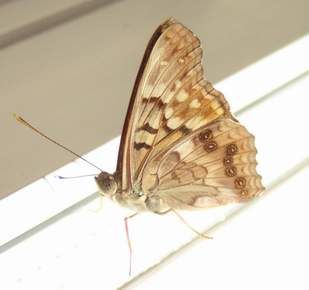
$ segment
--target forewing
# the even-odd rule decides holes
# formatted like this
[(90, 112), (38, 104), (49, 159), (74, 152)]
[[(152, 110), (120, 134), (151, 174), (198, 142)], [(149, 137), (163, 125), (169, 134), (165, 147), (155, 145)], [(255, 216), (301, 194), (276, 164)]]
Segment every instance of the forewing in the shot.
[(135, 84), (129, 106), (120, 146), (117, 169), (122, 190), (126, 190), (141, 181), (144, 167), (153, 156), (169, 147), (191, 132), (213, 121), (222, 116), (230, 117), (229, 107), (221, 93), (215, 90), (209, 82), (203, 78), (203, 69), (201, 64), (202, 52), (199, 39), (187, 28), (173, 20), (168, 20), (157, 29), (150, 41), (146, 50)]
[(261, 182), (261, 178), (256, 171), (256, 149), (254, 143), (254, 136), (249, 133), (245, 127), (236, 122), (229, 119), (221, 119), (195, 131), (173, 146), (153, 158), (147, 165), (144, 171), (142, 188), (147, 194), (160, 196), (170, 207), (175, 209), (206, 208), (222, 205), (233, 202), (240, 202), (248, 200), (258, 195), (264, 189)]

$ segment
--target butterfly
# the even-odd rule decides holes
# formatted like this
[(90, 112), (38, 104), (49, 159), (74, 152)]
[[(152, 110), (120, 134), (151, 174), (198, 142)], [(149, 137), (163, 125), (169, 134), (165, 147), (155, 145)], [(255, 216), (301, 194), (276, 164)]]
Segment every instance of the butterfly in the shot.
[(138, 72), (129, 104), (121, 138), (116, 171), (113, 175), (102, 171), (95, 179), (102, 194), (109, 197), (116, 202), (137, 212), (148, 211), (160, 214), (173, 210), (187, 210), (204, 209), (234, 203), (245, 202), (261, 194), (264, 188), (256, 169), (256, 149), (253, 135), (231, 114), (229, 105), (221, 92), (217, 91), (203, 75), (201, 41), (185, 26), (173, 19), (168, 19), (156, 29), (148, 44)]
[(200, 40), (185, 26), (173, 19), (168, 19), (157, 28), (148, 44), (138, 72), (129, 104), (121, 137), (116, 172), (112, 174), (103, 171), (98, 167), (70, 149), (49, 137), (16, 114), (15, 119), (35, 132), (101, 171), (95, 178), (97, 184), (102, 195), (107, 196), (122, 206), (132, 209), (135, 213), (125, 219), (126, 234), (130, 252), (130, 272), (131, 274), (132, 250), (129, 235), (127, 219), (142, 211), (149, 211), (158, 214), (164, 214), (172, 211), (196, 234), (209, 238), (194, 229), (179, 214), (176, 210), (190, 210), (205, 209), (233, 203), (245, 202), (261, 194), (264, 189), (261, 179), (256, 170), (256, 157), (257, 151), (254, 144), (254, 136), (231, 114), (229, 105), (221, 92), (217, 91), (203, 75), (202, 58), (202, 51)]

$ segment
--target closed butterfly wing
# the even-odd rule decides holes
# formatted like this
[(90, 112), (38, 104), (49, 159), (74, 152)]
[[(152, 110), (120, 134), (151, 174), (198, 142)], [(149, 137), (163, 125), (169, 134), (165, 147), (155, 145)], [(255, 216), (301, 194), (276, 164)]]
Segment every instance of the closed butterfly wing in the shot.
[(221, 117), (231, 117), (229, 107), (222, 94), (214, 89), (210, 83), (203, 78), (203, 69), (201, 64), (202, 52), (199, 39), (188, 29), (181, 24), (171, 19), (160, 25), (155, 32), (148, 45), (134, 86), (122, 135), (116, 173), (119, 185), (123, 193), (132, 191), (132, 189), (140, 190), (145, 166), (153, 156), (168, 148), (195, 130)]
[(230, 119), (224, 119), (222, 118), (193, 132), (179, 142), (154, 157), (147, 165), (144, 172), (143, 185), (143, 191), (150, 196), (155, 196), (162, 200), (169, 208), (178, 209), (192, 209), (213, 207), (233, 202), (239, 202), (246, 201), (258, 195), (264, 189), (261, 183), (261, 178), (256, 171), (256, 149), (254, 143), (254, 136), (249, 133), (244, 126)]

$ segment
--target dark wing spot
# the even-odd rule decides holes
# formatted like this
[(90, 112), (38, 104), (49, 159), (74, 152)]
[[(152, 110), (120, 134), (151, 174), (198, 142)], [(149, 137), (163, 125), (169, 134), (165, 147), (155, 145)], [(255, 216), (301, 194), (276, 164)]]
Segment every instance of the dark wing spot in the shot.
[(226, 166), (229, 166), (233, 164), (233, 157), (231, 156), (225, 156), (223, 160), (223, 164)]
[(232, 143), (233, 144), (229, 144), (226, 148), (226, 154), (231, 156), (232, 155), (236, 154), (238, 152), (238, 148), (236, 144)]
[(248, 190), (244, 189), (240, 191), (240, 194), (243, 196), (247, 196), (248, 194)]
[(160, 110), (165, 105), (161, 99), (157, 97), (151, 97), (149, 98), (144, 98), (142, 99), (142, 103), (144, 104), (148, 103), (151, 104), (155, 103), (155, 104)]
[(246, 179), (243, 177), (237, 177), (234, 182), (236, 188), (239, 189), (244, 189), (246, 185)]
[(209, 142), (208, 142), (204, 145), (204, 149), (209, 153), (216, 150), (218, 146), (216, 142), (215, 141), (211, 141)]
[(138, 150), (143, 149), (141, 148), (149, 149), (153, 146), (147, 144), (143, 142), (144, 143), (136, 143), (135, 141), (134, 146), (134, 148)]
[(199, 140), (204, 143), (212, 139), (213, 137), (212, 131), (209, 129), (208, 129), (204, 131), (199, 134)]
[(169, 127), (168, 127), (167, 123), (164, 123), (163, 128), (166, 133), (171, 133), (169, 132), (175, 131)]
[(184, 125), (179, 128), (179, 129), (184, 135), (188, 135), (191, 131), (192, 130), (188, 128)]
[(233, 177), (237, 175), (237, 168), (234, 166), (230, 166), (225, 169), (225, 174), (229, 177)]
[(157, 134), (158, 130), (159, 129), (155, 129), (150, 126), (149, 123), (147, 123), (143, 125), (139, 130), (144, 130), (151, 134)]

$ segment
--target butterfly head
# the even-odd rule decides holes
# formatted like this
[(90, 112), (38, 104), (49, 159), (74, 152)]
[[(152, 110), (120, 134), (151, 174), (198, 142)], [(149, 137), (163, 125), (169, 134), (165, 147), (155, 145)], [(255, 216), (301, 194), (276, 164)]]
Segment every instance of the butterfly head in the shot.
[(102, 172), (97, 176), (96, 175), (95, 180), (97, 184), (102, 195), (106, 195), (111, 196), (115, 194), (118, 188), (117, 182), (116, 181), (113, 175), (106, 172)]

